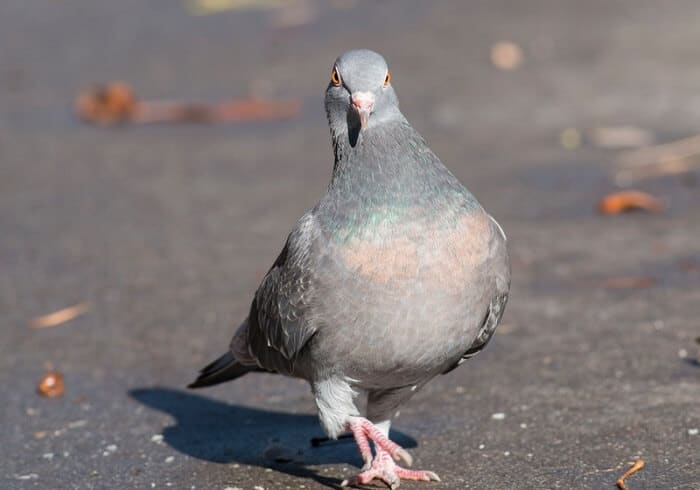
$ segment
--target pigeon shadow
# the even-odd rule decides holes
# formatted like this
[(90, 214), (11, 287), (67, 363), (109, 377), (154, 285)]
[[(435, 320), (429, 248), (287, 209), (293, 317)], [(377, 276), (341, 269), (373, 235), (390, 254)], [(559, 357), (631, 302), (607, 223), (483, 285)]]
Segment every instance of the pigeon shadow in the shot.
[[(316, 447), (311, 446), (311, 436), (321, 436), (317, 415), (298, 414), (260, 409), (227, 403), (203, 396), (164, 387), (130, 389), (129, 394), (132, 398), (149, 407), (166, 413), (175, 418), (175, 424), (163, 429), (164, 442), (180, 452), (195, 458), (216, 463), (239, 463), (273, 469), (291, 475), (308, 478), (328, 487), (338, 488), (341, 480), (321, 475), (307, 466), (350, 463), (359, 467), (363, 463), (352, 440), (331, 441)], [(416, 447), (416, 440), (400, 432), (392, 431), (391, 438), (404, 447)]]

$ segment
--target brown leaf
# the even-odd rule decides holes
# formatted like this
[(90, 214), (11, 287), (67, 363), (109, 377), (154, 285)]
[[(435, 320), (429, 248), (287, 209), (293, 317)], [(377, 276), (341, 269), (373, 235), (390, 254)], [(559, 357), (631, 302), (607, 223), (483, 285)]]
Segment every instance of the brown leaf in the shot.
[(127, 122), (133, 118), (138, 108), (139, 103), (131, 86), (124, 82), (114, 81), (103, 85), (99, 85), (83, 91), (78, 96), (75, 103), (75, 110), (79, 117), (88, 122), (99, 125), (110, 125)]
[(29, 325), (34, 328), (47, 328), (56, 326), (74, 319), (88, 311), (89, 307), (88, 303), (80, 303), (47, 315), (34, 318)]
[(42, 378), (37, 388), (38, 393), (46, 397), (56, 397), (62, 395), (65, 390), (63, 376), (59, 373), (50, 369)]
[(663, 202), (650, 194), (644, 192), (632, 190), (614, 192), (604, 197), (599, 201), (597, 206), (598, 212), (604, 215), (613, 215), (632, 210), (642, 210), (652, 212), (662, 212), (665, 208)]

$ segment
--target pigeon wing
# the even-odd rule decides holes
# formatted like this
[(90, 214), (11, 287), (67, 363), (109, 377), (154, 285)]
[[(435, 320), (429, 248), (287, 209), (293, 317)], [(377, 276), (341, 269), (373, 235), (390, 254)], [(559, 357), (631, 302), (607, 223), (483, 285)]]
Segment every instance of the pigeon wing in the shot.
[(257, 290), (250, 311), (248, 321), (248, 343), (249, 351), (262, 368), (285, 374), (293, 374), (296, 359), (300, 352), (317, 330), (309, 321), (310, 300), (314, 292), (312, 270), (310, 266), (312, 245), (314, 234), (313, 218), (310, 214), (301, 219), (298, 227), (290, 234), (282, 251)]

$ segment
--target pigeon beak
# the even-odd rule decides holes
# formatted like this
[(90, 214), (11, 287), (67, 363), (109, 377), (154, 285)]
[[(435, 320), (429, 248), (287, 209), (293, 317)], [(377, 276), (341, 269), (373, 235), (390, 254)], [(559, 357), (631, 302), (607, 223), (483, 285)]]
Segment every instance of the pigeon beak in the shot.
[(367, 128), (369, 118), (374, 108), (375, 96), (370, 92), (354, 92), (351, 97), (352, 105), (359, 117), (361, 130)]

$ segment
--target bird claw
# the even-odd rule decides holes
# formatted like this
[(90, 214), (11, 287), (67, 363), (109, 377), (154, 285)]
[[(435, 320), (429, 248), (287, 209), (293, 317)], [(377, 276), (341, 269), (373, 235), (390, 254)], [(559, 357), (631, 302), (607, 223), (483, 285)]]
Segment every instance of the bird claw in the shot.
[(441, 482), (441, 480), (439, 476), (434, 472), (430, 471), (426, 471), (424, 472), (429, 479), (429, 481), (434, 481)]
[(413, 459), (411, 455), (403, 448), (399, 447), (393, 452), (392, 456), (396, 462), (403, 461), (409, 468), (413, 463)]

